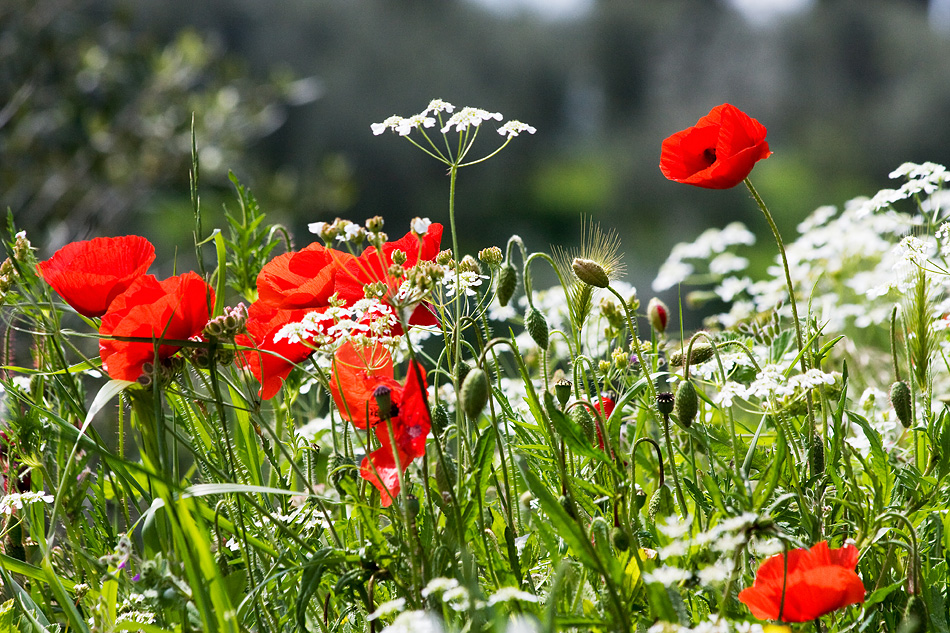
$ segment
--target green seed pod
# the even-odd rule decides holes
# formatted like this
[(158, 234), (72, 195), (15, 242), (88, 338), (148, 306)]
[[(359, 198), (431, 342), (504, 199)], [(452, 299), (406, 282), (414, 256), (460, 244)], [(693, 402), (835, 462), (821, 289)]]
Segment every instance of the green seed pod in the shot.
[(926, 610), (926, 606), (920, 596), (916, 595), (911, 595), (908, 600), (901, 622), (898, 628), (898, 633), (924, 633), (929, 630), (929, 617)]
[(455, 485), (457, 477), (457, 469), (455, 463), (448, 455), (444, 455), (444, 460), (436, 460), (435, 477), (440, 492), (447, 493), (451, 491)]
[(555, 395), (562, 408), (570, 398), (573, 384), (569, 380), (562, 378), (555, 383), (554, 388)]
[(665, 517), (674, 514), (674, 501), (672, 492), (669, 487), (665, 483), (658, 487), (651, 498), (648, 509), (648, 515), (652, 523), (655, 522), (657, 516)]
[[(694, 343), (689, 358), (689, 364), (693, 366), (701, 364), (713, 358), (714, 354), (714, 347), (707, 342), (703, 341)], [(678, 351), (671, 354), (670, 359), (670, 365), (678, 367), (683, 366), (686, 356), (686, 350)]]
[(469, 372), (462, 384), (460, 395), (461, 399), (462, 409), (468, 418), (473, 419), (477, 418), (484, 408), (488, 401), (490, 390), (487, 374), (480, 368), (476, 367)]
[(657, 394), (656, 399), (656, 403), (657, 409), (662, 415), (667, 416), (673, 412), (675, 403), (675, 399), (673, 394), (669, 392), (662, 392)]
[(586, 437), (592, 444), (596, 439), (596, 432), (595, 421), (584, 405), (580, 405), (573, 407), (570, 411), (569, 415), (572, 420), (581, 427)]
[(896, 381), (891, 385), (890, 392), (890, 400), (896, 414), (902, 425), (906, 428), (910, 428), (913, 423), (913, 418), (911, 402), (911, 393), (908, 384), (904, 381)]
[(530, 307), (525, 316), (525, 326), (528, 332), (537, 345), (543, 350), (547, 350), (549, 343), (549, 329), (547, 321), (543, 314), (534, 307)]
[(498, 277), (496, 288), (496, 293), (500, 306), (506, 306), (511, 299), (515, 291), (517, 283), (517, 273), (514, 267), (510, 263), (501, 267)]
[(674, 404), (674, 410), (680, 424), (685, 428), (689, 428), (694, 421), (698, 412), (698, 395), (691, 381), (686, 380), (681, 382), (677, 389)]
[(616, 550), (622, 552), (628, 550), (630, 545), (630, 539), (626, 532), (619, 526), (614, 526), (610, 533), (611, 541)]
[(431, 418), (432, 432), (435, 437), (440, 437), (449, 424), (448, 414), (446, 409), (441, 402), (435, 402), (431, 408), (430, 414)]

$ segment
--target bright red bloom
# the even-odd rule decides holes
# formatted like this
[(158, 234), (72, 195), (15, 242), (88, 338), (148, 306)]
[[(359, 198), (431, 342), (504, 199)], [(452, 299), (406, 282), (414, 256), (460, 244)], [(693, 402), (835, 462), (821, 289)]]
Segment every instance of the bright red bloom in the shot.
[[(336, 354), (331, 375), (331, 389), (341, 415), (351, 420), (357, 428), (372, 428), (381, 446), (362, 460), (360, 474), (380, 491), (382, 507), (389, 507), (400, 491), (399, 466), (404, 473), (412, 461), (425, 454), (425, 442), (431, 427), (431, 420), (427, 402), (425, 370), (418, 362), (410, 362), (405, 385), (401, 385), (393, 379), (392, 358), (382, 345), (356, 347), (348, 341)], [(376, 397), (385, 392), (391, 402), (388, 415), (382, 415)]]
[[(210, 309), (214, 302), (214, 290), (193, 271), (161, 281), (150, 275), (140, 277), (127, 289), (113, 300), (102, 319), (100, 334), (104, 336), (137, 337), (159, 340), (186, 340), (201, 333), (209, 319)], [(103, 366), (112, 379), (135, 381), (142, 375), (144, 363), (155, 363), (157, 346), (151, 341), (121, 341), (102, 338), (99, 344)], [(157, 349), (158, 360), (167, 359), (181, 348), (176, 344), (158, 344)]]
[[(390, 296), (396, 294), (403, 280), (391, 277), (388, 270), (393, 264), (393, 252), (400, 249), (406, 256), (406, 261), (402, 264), (402, 268), (408, 270), (422, 261), (433, 261), (439, 252), (443, 228), (441, 224), (433, 223), (428, 228), (427, 232), (421, 236), (411, 231), (397, 241), (383, 244), (381, 251), (372, 246), (367, 248), (358, 258), (343, 259), (332, 253), (340, 268), (336, 281), (335, 289), (339, 297), (349, 305), (365, 297), (364, 285), (382, 282), (388, 287)], [(438, 322), (430, 309), (424, 305), (419, 305), (408, 320), (411, 325), (437, 325)]]
[(111, 238), (105, 237), (70, 243), (61, 248), (49, 260), (38, 263), (37, 270), (50, 286), (71, 306), (79, 313), (87, 317), (97, 317), (105, 314), (112, 300), (128, 288), (134, 280), (144, 275), (155, 258), (154, 246), (143, 237), (131, 235)]
[[(748, 606), (755, 617), (764, 620), (780, 620), (786, 622), (806, 622), (849, 605), (864, 602), (865, 589), (861, 580), (855, 571), (859, 554), (855, 545), (849, 544), (839, 549), (829, 549), (827, 541), (821, 541), (809, 549), (798, 549), (788, 552), (787, 581), (784, 577), (784, 554), (779, 554), (771, 557), (762, 563), (757, 573), (753, 586), (745, 589), (738, 594), (739, 600)], [(784, 607), (782, 603), (783, 584), (785, 588)]]
[(278, 309), (258, 301), (253, 303), (248, 310), (247, 333), (235, 336), (235, 344), (256, 349), (239, 352), (237, 358), (239, 364), (248, 368), (261, 385), (260, 396), (264, 399), (270, 399), (278, 393), (284, 381), (297, 364), (307, 359), (314, 351), (312, 347), (300, 342), (291, 342), (284, 338), (276, 343), (274, 337), (281, 328), (289, 323), (300, 322), (310, 310), (305, 309), (289, 310)]
[[(616, 403), (612, 393), (605, 392), (594, 406), (595, 410), (601, 414), (604, 424), (613, 412), (616, 406)], [(601, 431), (601, 427), (599, 423), (595, 423), (595, 428), (600, 450), (604, 448), (604, 443)]]
[(714, 108), (694, 126), (674, 134), (663, 141), (661, 153), (660, 168), (666, 178), (678, 182), (713, 189), (727, 189), (741, 183), (749, 174), (757, 161), (767, 158), (771, 154), (766, 138), (766, 128), (757, 121), (730, 104), (724, 104)]
[(327, 306), (329, 298), (335, 292), (335, 282), (338, 269), (355, 258), (350, 254), (326, 248), (315, 242), (297, 252), (285, 253), (268, 262), (262, 269), (257, 278), (257, 285), (260, 301), (275, 308), (285, 309), (312, 308)]

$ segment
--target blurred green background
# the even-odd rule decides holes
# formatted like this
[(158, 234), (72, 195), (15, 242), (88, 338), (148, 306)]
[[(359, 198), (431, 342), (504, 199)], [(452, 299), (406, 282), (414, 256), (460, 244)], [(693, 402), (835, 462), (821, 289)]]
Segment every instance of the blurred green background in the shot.
[[(193, 254), (188, 177), (193, 113), (201, 162), (200, 190), (206, 227), (222, 226), (221, 205), (235, 207), (228, 169), (253, 190), (270, 219), (287, 224), (301, 246), (310, 241), (306, 223), (342, 216), (355, 221), (382, 214), (392, 235), (400, 234), (414, 215), (446, 222), (448, 182), (444, 167), (393, 134), (373, 137), (369, 126), (393, 114), (417, 114), (433, 97), (496, 111), (536, 126), (538, 134), (518, 137), (501, 155), (460, 174), (457, 213), (464, 251), (471, 252), (520, 233), (532, 250), (577, 245), (584, 214), (621, 234), (629, 280), (648, 298), (650, 282), (673, 244), (738, 218), (764, 239), (769, 233), (744, 189), (707, 191), (667, 182), (657, 169), (661, 139), (692, 124), (715, 105), (730, 101), (766, 125), (773, 157), (757, 166), (752, 177), (786, 234), (812, 209), (889, 186), (887, 174), (904, 161), (950, 163), (950, 8), (946, 0), (350, 0), (240, 0), (135, 2), (120, 0), (4, 0), (0, 5), (0, 198), (45, 257), (68, 240), (137, 232), (156, 242), (164, 272), (188, 267)], [(488, 129), (478, 139), (486, 152), (501, 138)], [(764, 253), (773, 253), (770, 238), (759, 240)]]

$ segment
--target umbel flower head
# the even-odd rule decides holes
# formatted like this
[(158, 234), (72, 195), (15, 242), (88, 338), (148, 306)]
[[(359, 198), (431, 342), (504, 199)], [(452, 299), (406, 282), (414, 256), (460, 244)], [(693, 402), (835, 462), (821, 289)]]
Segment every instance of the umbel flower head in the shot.
[(766, 127), (731, 104), (724, 104), (714, 108), (693, 126), (672, 135), (662, 142), (660, 168), (665, 177), (673, 181), (713, 189), (727, 189), (739, 184), (748, 176), (756, 162), (771, 155), (766, 138)]
[(787, 569), (784, 554), (779, 554), (764, 560), (757, 573), (753, 586), (745, 589), (737, 595), (741, 602), (748, 606), (755, 617), (764, 620), (780, 620), (786, 622), (806, 622), (846, 606), (864, 602), (865, 588), (855, 571), (859, 554), (855, 545), (847, 544), (842, 548), (830, 549), (826, 541), (821, 541), (809, 549), (798, 549), (788, 552)]

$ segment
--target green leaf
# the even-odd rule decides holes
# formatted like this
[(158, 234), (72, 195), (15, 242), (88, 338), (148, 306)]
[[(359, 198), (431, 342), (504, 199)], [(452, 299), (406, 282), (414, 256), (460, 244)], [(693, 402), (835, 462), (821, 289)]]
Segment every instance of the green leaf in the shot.
[(588, 440), (579, 424), (565, 414), (558, 408), (553, 396), (549, 391), (545, 390), (543, 395), (545, 407), (555, 429), (572, 451), (580, 455), (594, 459), (614, 467), (607, 454), (595, 446)]

